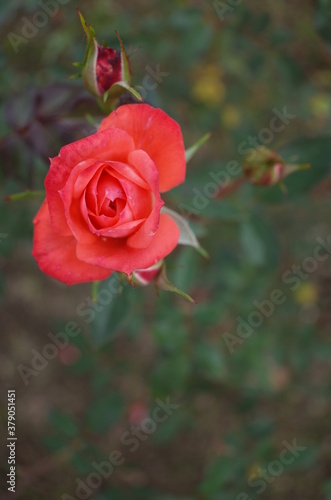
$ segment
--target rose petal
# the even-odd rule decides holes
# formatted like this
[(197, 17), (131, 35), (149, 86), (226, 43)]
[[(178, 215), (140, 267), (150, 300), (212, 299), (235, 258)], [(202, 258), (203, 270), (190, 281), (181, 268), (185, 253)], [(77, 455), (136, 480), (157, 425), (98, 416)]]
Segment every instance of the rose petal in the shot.
[(60, 236), (53, 232), (50, 219), (47, 201), (46, 199), (42, 205), (34, 220), (35, 228), (32, 254), (35, 258), (41, 270), (50, 276), (67, 284), (67, 285), (105, 279), (112, 274), (111, 270), (83, 262), (76, 257), (76, 239), (72, 236)]
[(134, 218), (146, 218), (150, 213), (153, 207), (153, 201), (151, 189), (147, 184), (145, 190), (124, 177), (117, 171), (113, 170), (113, 176), (117, 178), (121, 184), (126, 196), (126, 200), (130, 208)]
[[(84, 196), (84, 202), (86, 201), (84, 195), (87, 185), (94, 176), (98, 176), (105, 163), (97, 161), (88, 166), (86, 166), (85, 162), (81, 162), (73, 168), (64, 186), (58, 193), (61, 200), (68, 227), (70, 228), (71, 234), (78, 240), (84, 241), (86, 243), (92, 243), (94, 240), (94, 236), (88, 226), (87, 220), (88, 216), (86, 207), (85, 219), (81, 200)], [(92, 209), (96, 208), (93, 204)]]
[(110, 202), (114, 203), (117, 198), (122, 198), (120, 199), (125, 200), (125, 194), (121, 185), (117, 179), (113, 177), (108, 170), (103, 170), (98, 182), (97, 189), (98, 209), (98, 215), (102, 213), (103, 206), (107, 213), (103, 213), (108, 216), (109, 210), (115, 211), (109, 208)]
[(148, 154), (155, 164), (159, 173), (159, 188), (160, 192), (167, 191), (183, 182), (185, 178), (186, 169), (185, 150), (180, 125), (160, 109), (154, 108), (147, 104), (131, 104), (129, 105), (121, 106), (102, 121), (99, 130), (102, 131), (107, 129), (113, 127), (127, 131), (134, 141), (136, 149), (144, 150)]
[(154, 204), (152, 210), (145, 223), (131, 236), (127, 239), (127, 245), (134, 248), (144, 248), (151, 244), (151, 242), (156, 232), (159, 221), (161, 208), (164, 204), (158, 192), (158, 176), (150, 174), (155, 170), (154, 164), (146, 152), (139, 150), (130, 153), (128, 161), (139, 171), (146, 171), (146, 177), (149, 177), (149, 181), (151, 186), (151, 191), (154, 195)]
[(117, 239), (109, 239), (105, 241), (101, 238), (95, 237), (95, 242), (91, 246), (77, 242), (77, 257), (90, 264), (97, 265), (128, 274), (130, 274), (136, 269), (143, 269), (151, 266), (165, 257), (173, 251), (178, 242), (180, 232), (176, 224), (173, 219), (165, 214), (161, 214), (160, 219), (159, 226), (150, 244), (146, 248), (140, 249), (134, 249), (126, 246), (125, 240)]
[[(59, 193), (63, 202), (67, 223), (76, 239), (82, 243), (89, 244), (94, 242), (93, 233), (100, 236), (125, 237), (133, 233), (135, 227), (140, 226), (149, 215), (152, 209), (152, 200), (149, 186), (132, 167), (120, 162), (101, 162), (97, 161), (87, 167), (84, 161), (74, 167), (64, 187)], [(100, 214), (99, 219), (95, 218), (91, 219), (91, 211), (87, 205), (85, 193), (91, 189), (95, 190), (96, 197), (101, 197), (101, 204), (104, 200), (106, 187), (102, 182), (103, 174), (109, 175), (110, 187), (115, 187), (115, 193), (126, 198), (126, 205), (120, 213), (108, 218), (108, 225), (107, 219)], [(121, 230), (119, 226), (128, 222), (132, 223)], [(109, 230), (115, 227), (119, 227), (118, 231)], [(98, 178), (98, 185), (93, 181)], [(139, 186), (147, 187), (147, 191)], [(92, 203), (92, 211), (96, 205)], [(135, 219), (139, 219), (136, 224)]]
[(45, 179), (45, 184), (50, 215), (54, 230), (60, 234), (65, 235), (70, 235), (71, 233), (67, 226), (63, 205), (59, 192), (64, 186), (70, 174), (75, 166), (84, 161), (88, 160), (93, 162), (97, 160), (112, 160), (126, 162), (128, 155), (134, 148), (133, 139), (123, 130), (113, 128), (92, 135), (63, 147), (60, 151), (59, 155), (51, 160), (50, 169)]

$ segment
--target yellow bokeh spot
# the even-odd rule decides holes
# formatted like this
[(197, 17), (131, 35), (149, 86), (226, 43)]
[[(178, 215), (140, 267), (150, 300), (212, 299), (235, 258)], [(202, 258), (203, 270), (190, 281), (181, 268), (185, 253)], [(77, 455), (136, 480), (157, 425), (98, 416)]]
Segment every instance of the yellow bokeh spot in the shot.
[(317, 117), (322, 118), (326, 118), (331, 116), (331, 101), (330, 96), (326, 94), (321, 93), (315, 95), (310, 99), (309, 103), (309, 107), (312, 113)]
[(247, 479), (252, 479), (250, 480), (258, 479), (261, 475), (261, 468), (259, 464), (255, 463), (256, 464), (253, 464), (247, 469), (246, 474)]
[(318, 289), (316, 285), (312, 283), (303, 283), (294, 293), (294, 299), (298, 304), (303, 305), (315, 304), (318, 300)]
[(208, 66), (196, 68), (193, 75), (194, 81), (192, 88), (192, 95), (196, 100), (212, 106), (221, 103), (225, 97), (226, 89), (221, 80), (221, 70), (215, 65), (206, 65)]
[(241, 119), (241, 114), (238, 108), (230, 104), (225, 106), (221, 113), (221, 121), (225, 128), (229, 129), (233, 129), (237, 127), (240, 123)]

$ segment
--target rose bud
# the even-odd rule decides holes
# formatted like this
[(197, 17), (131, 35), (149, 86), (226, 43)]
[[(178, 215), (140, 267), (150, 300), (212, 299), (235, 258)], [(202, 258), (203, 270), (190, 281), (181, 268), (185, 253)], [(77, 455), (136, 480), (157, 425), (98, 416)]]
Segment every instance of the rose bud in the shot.
[(96, 63), (96, 76), (99, 95), (103, 95), (107, 90), (111, 88), (113, 84), (123, 79), (122, 72), (123, 65), (122, 61), (121, 52), (117, 50), (107, 47), (98, 46), (98, 51)]
[[(307, 164), (288, 164), (274, 151), (270, 150), (262, 145), (254, 150), (254, 157), (249, 159), (246, 157), (243, 163), (243, 169), (244, 175), (249, 181), (251, 183), (258, 186), (268, 186), (280, 183), (290, 174), (299, 170), (306, 169), (311, 166)], [(251, 151), (248, 155), (252, 156)]]
[(119, 34), (115, 31), (120, 43), (120, 50), (104, 46), (98, 44), (94, 30), (91, 25), (87, 24), (79, 10), (78, 11), (82, 26), (87, 38), (87, 45), (83, 63), (74, 63), (74, 66), (82, 66), (82, 77), (87, 90), (97, 97), (102, 98), (104, 103), (109, 99), (117, 99), (123, 92), (130, 91), (140, 102), (142, 99), (138, 92), (133, 89), (130, 85), (131, 77), (131, 69), (128, 57)]
[(157, 293), (159, 289), (178, 294), (182, 296), (191, 302), (195, 302), (190, 296), (178, 288), (172, 283), (168, 279), (166, 273), (166, 264), (164, 258), (162, 260), (146, 269), (138, 269), (134, 270), (132, 274), (128, 275), (120, 272), (121, 279), (133, 286), (146, 286), (153, 282)]

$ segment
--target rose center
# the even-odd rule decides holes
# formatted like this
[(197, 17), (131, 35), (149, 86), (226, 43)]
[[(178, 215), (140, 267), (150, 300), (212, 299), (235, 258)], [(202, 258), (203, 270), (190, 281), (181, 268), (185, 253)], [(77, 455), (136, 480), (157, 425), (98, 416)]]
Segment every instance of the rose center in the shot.
[(109, 208), (110, 208), (115, 211), (116, 209), (116, 205), (114, 201), (110, 201), (109, 204)]

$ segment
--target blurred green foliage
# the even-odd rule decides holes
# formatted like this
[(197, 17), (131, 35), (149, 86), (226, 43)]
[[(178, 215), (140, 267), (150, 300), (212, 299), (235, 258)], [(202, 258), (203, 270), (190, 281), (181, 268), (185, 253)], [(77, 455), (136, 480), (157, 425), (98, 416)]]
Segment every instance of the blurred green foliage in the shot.
[[(74, 496), (77, 476), (84, 480), (94, 471), (92, 463), (105, 461), (112, 450), (121, 450), (125, 461), (90, 494), (92, 499), (172, 500), (331, 499), (330, 472), (330, 347), (329, 334), (331, 277), (329, 259), (318, 262), (318, 268), (293, 282), (293, 265), (302, 266), (306, 258), (314, 257), (318, 237), (325, 239), (330, 233), (331, 79), (330, 24), (331, 1), (237, 2), (221, 20), (212, 1), (79, 1), (79, 7), (101, 41), (116, 45), (115, 27), (132, 57), (133, 83), (138, 89), (158, 66), (163, 75), (154, 89), (146, 92), (146, 102), (163, 108), (181, 124), (187, 148), (208, 131), (213, 135), (188, 166), (187, 182), (165, 196), (167, 204), (176, 211), (181, 203), (191, 206), (198, 190), (207, 202), (189, 221), (211, 259), (205, 260), (191, 248), (178, 248), (167, 261), (170, 280), (197, 300), (193, 305), (173, 294), (124, 285), (105, 306), (97, 301), (95, 318), (90, 322), (76, 311), (92, 295), (89, 285), (66, 289), (41, 274), (31, 256), (32, 220), (40, 201), (3, 202), (0, 211), (1, 261), (5, 266), (1, 295), (5, 331), (3, 376), (9, 388), (15, 382), (18, 398), (19, 441), (18, 460), (22, 470), (18, 488), (23, 499), (61, 498), (64, 493)], [(1, 175), (3, 196), (28, 189), (42, 189), (50, 157), (56, 155), (62, 145), (94, 132), (93, 122), (103, 116), (79, 80), (67, 79), (74, 72), (71, 63), (83, 59), (85, 41), (73, 2), (58, 4), (58, 12), (15, 50), (7, 34), (22, 35), (23, 24), (41, 10), (41, 2), (18, 0), (1, 4), (0, 19), (3, 37), (0, 55), (1, 109)], [(285, 108), (296, 117), (266, 145), (290, 161), (310, 163), (312, 169), (294, 174), (285, 181), (286, 194), (278, 186), (263, 188), (245, 184), (225, 198), (209, 198), (203, 193), (212, 172), (225, 171), (229, 161), (241, 161), (240, 145), (269, 125), (274, 110)], [(76, 321), (84, 331), (70, 342), (38, 377), (32, 376), (27, 387), (17, 375), (17, 364), (31, 364), (31, 348), (44, 348), (47, 331), (60, 332), (67, 321)], [(286, 299), (256, 327), (248, 327), (246, 338), (238, 337), (238, 323), (249, 318), (278, 288)], [(307, 449), (278, 475), (262, 476), (284, 449), (283, 441), (294, 442)], [(167, 399), (179, 406), (149, 434), (147, 424), (141, 438), (130, 435)], [(266, 482), (260, 495), (248, 478)], [(131, 450), (124, 433), (140, 443), (136, 451)], [(229, 349), (224, 334), (236, 336), (237, 342)]]

